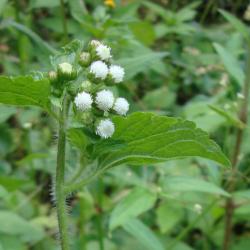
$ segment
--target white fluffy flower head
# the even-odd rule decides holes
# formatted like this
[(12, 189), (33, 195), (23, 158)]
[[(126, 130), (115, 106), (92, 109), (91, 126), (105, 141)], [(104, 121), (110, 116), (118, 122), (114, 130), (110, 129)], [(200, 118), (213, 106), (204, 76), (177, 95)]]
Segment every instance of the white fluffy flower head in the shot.
[(106, 139), (107, 138), (111, 137), (113, 134), (115, 130), (115, 128), (113, 122), (109, 119), (103, 119), (105, 120), (101, 120), (96, 128), (96, 134), (97, 134), (101, 137)]
[(103, 90), (98, 92), (95, 99), (95, 103), (97, 104), (98, 108), (104, 111), (107, 111), (112, 108), (112, 107), (114, 103), (114, 97), (112, 92), (108, 90)]
[(71, 74), (73, 70), (73, 66), (69, 63), (65, 62), (60, 64), (59, 63), (58, 67), (61, 72), (67, 74)]
[(103, 80), (105, 79), (108, 73), (108, 68), (106, 64), (104, 62), (100, 61), (97, 61), (93, 62), (90, 66), (90, 73), (95, 74), (93, 75), (97, 78), (101, 78)]
[(109, 69), (109, 73), (111, 76), (115, 83), (119, 83), (123, 81), (124, 75), (125, 73), (123, 68), (117, 65), (111, 65)]
[(117, 98), (116, 100), (113, 108), (116, 113), (120, 115), (126, 115), (129, 109), (129, 105), (128, 101), (124, 98)]
[(101, 60), (107, 60), (111, 58), (111, 48), (105, 45), (101, 44), (99, 44), (96, 48), (96, 52), (98, 56), (99, 56)]
[(92, 98), (90, 94), (83, 91), (83, 92), (77, 94), (77, 96), (75, 98), (74, 102), (77, 108), (82, 111), (86, 111), (90, 109), (93, 102)]

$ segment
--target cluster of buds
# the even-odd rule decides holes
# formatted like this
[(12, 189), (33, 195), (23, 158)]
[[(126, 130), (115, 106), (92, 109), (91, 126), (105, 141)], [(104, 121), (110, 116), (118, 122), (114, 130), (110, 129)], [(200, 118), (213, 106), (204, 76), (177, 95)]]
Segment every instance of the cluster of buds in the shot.
[[(105, 139), (111, 137), (116, 129), (111, 118), (113, 114), (124, 116), (126, 115), (129, 109), (129, 103), (125, 98), (119, 97), (115, 97), (111, 90), (108, 87), (114, 86), (119, 84), (123, 81), (124, 75), (124, 70), (121, 66), (112, 64), (111, 48), (96, 40), (92, 40), (88, 45), (86, 51), (81, 51), (77, 57), (77, 67), (67, 62), (60, 63), (55, 71), (50, 72), (49, 75), (54, 95), (58, 96), (62, 95), (64, 86), (66, 85), (72, 98), (74, 104), (73, 109), (77, 116), (80, 116), (85, 124), (94, 129), (96, 134)], [(75, 83), (77, 83), (77, 87), (75, 91), (70, 91)]]

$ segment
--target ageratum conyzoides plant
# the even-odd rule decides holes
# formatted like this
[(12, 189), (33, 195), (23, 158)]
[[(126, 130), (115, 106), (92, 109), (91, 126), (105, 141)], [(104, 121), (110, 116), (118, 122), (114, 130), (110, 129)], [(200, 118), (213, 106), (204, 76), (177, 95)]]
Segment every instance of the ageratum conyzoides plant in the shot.
[[(68, 226), (66, 208), (66, 199), (80, 189), (109, 169), (123, 164), (136, 165), (142, 165), (166, 161), (172, 159), (195, 156), (206, 158), (225, 166), (230, 166), (229, 162), (215, 142), (209, 139), (208, 135), (200, 129), (196, 128), (194, 123), (178, 118), (157, 115), (153, 113), (139, 112), (129, 114), (130, 103), (123, 97), (118, 95), (120, 86), (126, 79), (126, 72), (122, 66), (115, 63), (115, 58), (111, 52), (111, 48), (99, 41), (93, 40), (84, 46), (80, 41), (74, 41), (63, 48), (62, 52), (51, 58), (51, 71), (34, 73), (31, 75), (14, 77), (0, 76), (0, 102), (8, 105), (27, 106), (38, 106), (51, 115), (58, 125), (57, 162), (53, 184), (53, 192), (57, 213), (61, 250), (70, 250), (70, 242), (68, 234)], [(65, 161), (67, 151), (66, 147), (73, 147), (78, 150), (80, 165), (70, 154), (66, 157), (76, 164), (74, 170), (70, 172)]]

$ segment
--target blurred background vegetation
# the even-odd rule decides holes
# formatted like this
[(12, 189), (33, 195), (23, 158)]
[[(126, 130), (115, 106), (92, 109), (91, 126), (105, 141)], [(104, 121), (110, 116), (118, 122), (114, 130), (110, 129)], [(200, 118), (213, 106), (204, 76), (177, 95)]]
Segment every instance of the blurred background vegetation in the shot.
[[(131, 102), (131, 111), (150, 111), (164, 115), (179, 116), (195, 122), (197, 126), (209, 132), (212, 138), (216, 140), (230, 159), (233, 152), (237, 130), (245, 128), (245, 133), (235, 177), (237, 183), (231, 192), (234, 200), (234, 212), (232, 220), (231, 249), (236, 250), (250, 249), (250, 167), (249, 128), (237, 118), (243, 99), (241, 92), (243, 83), (246, 57), (246, 49), (242, 34), (232, 27), (218, 10), (224, 10), (236, 16), (248, 26), (250, 19), (250, 2), (246, 0), (205, 0), (201, 1), (181, 0), (158, 0), (152, 1), (114, 0), (0, 0), (0, 73), (8, 75), (31, 74), (37, 71), (47, 71), (50, 67), (50, 57), (69, 40), (78, 39), (88, 42), (92, 38), (103, 40), (112, 47), (118, 63), (126, 69), (126, 82), (116, 90)], [(133, 168), (127, 165), (110, 171), (101, 178), (71, 197), (68, 201), (71, 227), (72, 250), (160, 250), (167, 249), (184, 250), (199, 249), (210, 250), (223, 249), (223, 244), (228, 182), (231, 175), (229, 169), (223, 169), (212, 162), (199, 159), (189, 159)], [(56, 237), (57, 225), (52, 199), (51, 182), (55, 168), (56, 138), (56, 126), (48, 115), (35, 108), (17, 108), (0, 105), (0, 250), (53, 250), (58, 249)], [(74, 166), (75, 150), (69, 147), (68, 168)]]

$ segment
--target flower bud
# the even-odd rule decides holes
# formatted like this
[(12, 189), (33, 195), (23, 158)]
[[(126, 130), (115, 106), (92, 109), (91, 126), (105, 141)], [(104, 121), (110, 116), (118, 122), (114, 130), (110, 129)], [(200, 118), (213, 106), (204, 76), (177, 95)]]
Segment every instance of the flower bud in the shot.
[(70, 80), (74, 80), (77, 76), (76, 70), (74, 70), (73, 66), (69, 63), (65, 62), (63, 63), (62, 63), (58, 65), (58, 70), (57, 68), (58, 75), (60, 79), (60, 80), (64, 80), (68, 81)]
[(54, 71), (50, 71), (48, 74), (48, 76), (49, 80), (52, 85), (56, 83), (58, 81), (58, 77), (56, 72)]
[(86, 80), (82, 82), (79, 88), (79, 91), (82, 91), (91, 92), (92, 88), (92, 83), (88, 80)]
[(86, 52), (83, 52), (80, 54), (79, 63), (82, 67), (88, 67), (90, 65), (91, 61), (91, 57), (90, 53)]

